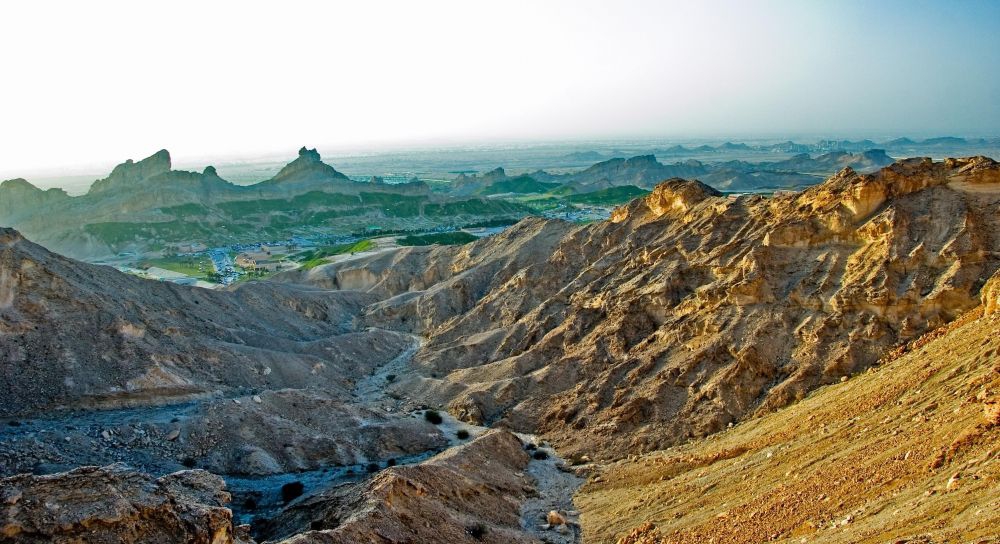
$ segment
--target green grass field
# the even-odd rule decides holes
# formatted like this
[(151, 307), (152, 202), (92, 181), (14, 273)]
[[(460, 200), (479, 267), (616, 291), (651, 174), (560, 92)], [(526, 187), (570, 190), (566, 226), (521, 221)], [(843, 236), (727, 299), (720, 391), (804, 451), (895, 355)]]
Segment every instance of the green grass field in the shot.
[(328, 246), (304, 252), (296, 256), (296, 260), (301, 263), (302, 268), (308, 270), (325, 263), (327, 257), (341, 254), (362, 252), (370, 249), (374, 246), (371, 240), (366, 239), (353, 243)]
[(193, 277), (204, 278), (214, 270), (211, 259), (206, 256), (175, 256), (156, 259), (148, 259), (139, 264), (143, 267), (156, 267), (184, 274)]

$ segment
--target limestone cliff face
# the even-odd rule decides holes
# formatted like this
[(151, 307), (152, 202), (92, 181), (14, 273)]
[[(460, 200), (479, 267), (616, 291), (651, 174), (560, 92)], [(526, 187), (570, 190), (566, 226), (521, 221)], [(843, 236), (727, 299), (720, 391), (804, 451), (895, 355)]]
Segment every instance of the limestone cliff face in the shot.
[(812, 389), (873, 365), (889, 348), (945, 323), (979, 303), (982, 285), (1000, 266), (1000, 166), (989, 159), (907, 160), (865, 176), (846, 169), (819, 186), (791, 196), (724, 198), (700, 183), (671, 179), (642, 200), (616, 210), (612, 221), (582, 226), (528, 219), (502, 235), (466, 246), (382, 254), (369, 259), (314, 269), (303, 281), (341, 288), (367, 290), (383, 299), (365, 309), (368, 323), (413, 330), (430, 338), (419, 355), (422, 377), (401, 382), (399, 388), (431, 402), (445, 402), (456, 415), (472, 421), (503, 421), (517, 428), (545, 432), (568, 450), (599, 450), (612, 454), (655, 449), (711, 433), (755, 413), (770, 410), (804, 397)]

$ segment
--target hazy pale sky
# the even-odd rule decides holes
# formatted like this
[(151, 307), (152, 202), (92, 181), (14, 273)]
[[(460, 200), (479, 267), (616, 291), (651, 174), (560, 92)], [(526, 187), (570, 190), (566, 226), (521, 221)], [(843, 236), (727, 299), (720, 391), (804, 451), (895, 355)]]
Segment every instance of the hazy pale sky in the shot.
[(1000, 121), (1000, 1), (735, 1), (729, 2), (607, 1), (434, 1), (280, 2), (175, 0), (170, 2), (51, 1), (5, 2), (0, 9), (0, 163), (2, 173), (139, 158), (166, 147), (178, 158), (293, 150), (304, 144), (334, 149), (519, 140), (669, 137), (816, 135), (997, 135)]

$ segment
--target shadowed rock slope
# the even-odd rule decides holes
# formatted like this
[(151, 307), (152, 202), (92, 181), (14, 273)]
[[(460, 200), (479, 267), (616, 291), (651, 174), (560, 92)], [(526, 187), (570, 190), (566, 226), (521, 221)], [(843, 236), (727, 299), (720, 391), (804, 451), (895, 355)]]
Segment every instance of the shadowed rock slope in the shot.
[[(1000, 312), (984, 313), (981, 308), (889, 355), (886, 363), (847, 381), (820, 389), (800, 403), (702, 440), (605, 466), (577, 495), (587, 542), (617, 542), (621, 544), (802, 542), (853, 543), (912, 542), (996, 542), (1000, 529)], [(995, 290), (983, 302), (997, 303)]]
[(509, 432), (491, 431), (474, 441), (448, 451), (417, 465), (388, 468), (367, 482), (334, 488), (306, 498), (288, 508), (273, 521), (267, 531), (267, 539), (297, 534), (283, 542), (298, 544), (314, 543), (347, 544), (359, 542), (460, 543), (490, 542), (497, 543), (538, 543), (520, 527), (520, 504), (534, 491), (532, 481), (522, 473), (530, 461), (518, 438)]
[(226, 293), (139, 279), (102, 266), (88, 265), (58, 256), (30, 242), (11, 229), (0, 229), (0, 387), (5, 392), (0, 401), (0, 416), (37, 414), (54, 408), (107, 407), (154, 404), (210, 394), (236, 395), (258, 390), (288, 388), (323, 388), (327, 395), (348, 397), (354, 380), (396, 356), (411, 344), (409, 337), (391, 332), (357, 329), (351, 319), (364, 306), (375, 301), (375, 296), (358, 293), (327, 293), (308, 288), (257, 283)]
[(399, 379), (393, 389), (429, 403), (442, 403), (463, 420), (504, 424), (553, 437), (562, 451), (598, 453), (610, 457), (658, 449), (719, 431), (753, 414), (771, 411), (803, 398), (811, 389), (868, 368), (891, 348), (939, 326), (977, 305), (983, 282), (1000, 266), (1000, 166), (990, 159), (979, 157), (932, 162), (929, 158), (905, 160), (866, 176), (847, 168), (824, 183), (797, 194), (768, 199), (757, 196), (726, 198), (699, 182), (675, 179), (662, 183), (648, 196), (615, 211), (611, 221), (582, 226), (530, 218), (501, 235), (466, 246), (390, 252), (285, 276), (284, 280), (366, 292), (382, 299), (364, 309), (367, 324), (420, 333), (429, 339), (417, 356), (417, 374)]

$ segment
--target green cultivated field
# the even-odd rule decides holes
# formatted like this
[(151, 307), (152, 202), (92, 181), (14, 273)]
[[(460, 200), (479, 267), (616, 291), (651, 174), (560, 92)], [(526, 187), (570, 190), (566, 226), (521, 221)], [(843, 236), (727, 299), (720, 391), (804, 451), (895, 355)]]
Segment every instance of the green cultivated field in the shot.
[(325, 258), (336, 255), (361, 252), (371, 249), (373, 245), (372, 241), (366, 239), (350, 244), (343, 244), (324, 247), (304, 252), (296, 256), (296, 260), (301, 263), (302, 268), (308, 270), (325, 263)]
[(141, 264), (142, 267), (156, 267), (180, 273), (199, 278), (204, 278), (214, 270), (210, 257), (205, 256), (176, 256), (145, 260)]

